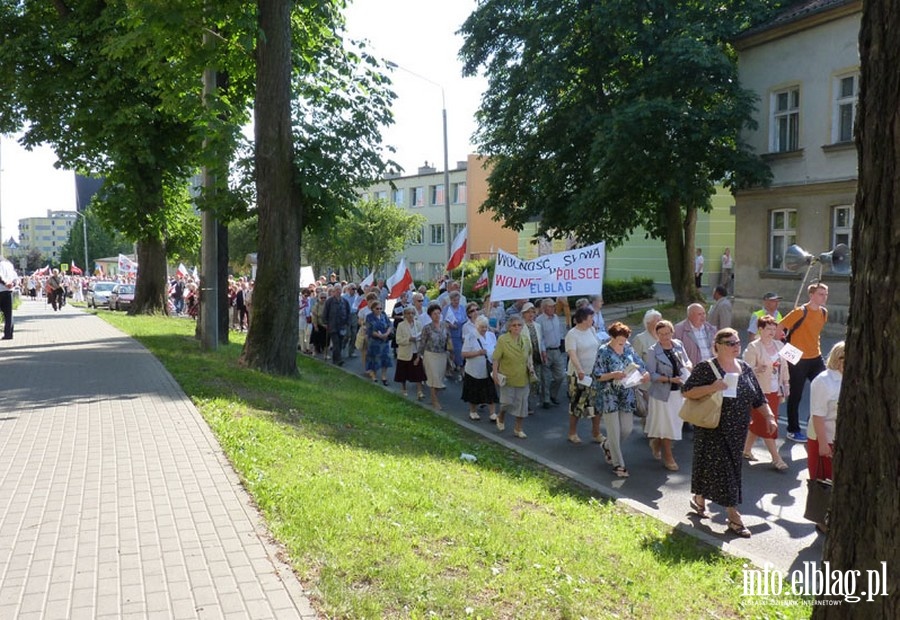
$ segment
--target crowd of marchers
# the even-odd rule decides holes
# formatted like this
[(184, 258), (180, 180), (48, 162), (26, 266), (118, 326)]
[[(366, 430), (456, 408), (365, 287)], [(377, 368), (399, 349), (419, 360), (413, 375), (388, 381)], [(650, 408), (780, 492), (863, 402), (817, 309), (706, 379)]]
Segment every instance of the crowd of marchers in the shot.
[[(501, 433), (512, 420), (514, 437), (525, 439), (527, 418), (538, 408), (568, 407), (567, 441), (582, 444), (579, 426), (583, 420), (613, 476), (630, 477), (624, 439), (634, 431), (636, 418), (642, 421), (650, 452), (667, 471), (679, 471), (672, 447), (687, 432), (693, 434), (690, 508), (698, 518), (709, 518), (709, 503), (723, 506), (728, 532), (743, 538), (752, 535), (741, 515), (743, 462), (766, 458), (753, 452), (760, 439), (775, 472), (783, 472), (791, 467), (779, 454), (778, 412), (784, 407), (787, 419), (786, 440), (806, 445), (810, 478), (830, 478), (838, 398), (843, 370), (844, 342), (839, 342), (824, 359), (819, 338), (827, 319), (827, 286), (818, 282), (808, 288), (809, 301), (781, 316), (779, 294), (766, 293), (744, 329), (749, 344), (742, 350), (741, 333), (732, 326), (731, 301), (725, 284), (715, 286), (712, 305), (690, 304), (682, 321), (673, 324), (654, 309), (645, 313), (642, 332), (635, 334), (623, 322), (604, 323), (602, 296), (572, 300), (566, 298), (518, 299), (507, 304), (487, 296), (480, 302), (466, 300), (457, 282), (446, 280), (433, 300), (424, 286), (391, 299), (383, 280), (363, 287), (331, 277), (304, 287), (299, 301), (300, 350), (342, 366), (347, 358), (360, 356), (365, 375), (373, 382), (397, 386), (402, 395), (429, 401), (434, 409), (442, 409), (441, 393), (449, 381), (460, 381), (470, 420), (479, 421), (485, 412)], [(717, 392), (722, 396), (719, 422), (715, 428), (692, 427), (679, 416), (686, 401), (704, 399)], [(810, 418), (803, 433), (798, 407), (807, 382), (811, 384)], [(799, 359), (789, 363), (782, 350), (787, 344), (799, 350)], [(824, 520), (816, 527), (827, 530)]]

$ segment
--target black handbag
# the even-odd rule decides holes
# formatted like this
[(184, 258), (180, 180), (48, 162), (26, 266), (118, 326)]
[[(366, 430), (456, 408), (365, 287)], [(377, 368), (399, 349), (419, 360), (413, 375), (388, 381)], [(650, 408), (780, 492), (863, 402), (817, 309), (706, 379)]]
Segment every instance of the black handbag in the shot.
[[(804, 518), (817, 524), (826, 525), (827, 521), (831, 498), (833, 484), (831, 480), (821, 479), (811, 479), (807, 481), (807, 499), (804, 514)], [(819, 456), (817, 472), (823, 472), (824, 458)]]

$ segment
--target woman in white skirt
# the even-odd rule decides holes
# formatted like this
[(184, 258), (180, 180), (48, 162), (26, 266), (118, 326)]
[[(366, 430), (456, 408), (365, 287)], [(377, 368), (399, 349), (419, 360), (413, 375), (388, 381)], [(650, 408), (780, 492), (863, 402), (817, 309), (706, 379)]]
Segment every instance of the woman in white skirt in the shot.
[(645, 428), (654, 458), (662, 459), (664, 468), (676, 472), (679, 468), (672, 454), (672, 442), (681, 440), (683, 422), (679, 416), (679, 412), (684, 401), (681, 391), (681, 385), (690, 372), (692, 367), (681, 341), (674, 339), (674, 328), (671, 322), (661, 319), (655, 326), (658, 342), (650, 348), (645, 359), (651, 381), (649, 395), (649, 410)]

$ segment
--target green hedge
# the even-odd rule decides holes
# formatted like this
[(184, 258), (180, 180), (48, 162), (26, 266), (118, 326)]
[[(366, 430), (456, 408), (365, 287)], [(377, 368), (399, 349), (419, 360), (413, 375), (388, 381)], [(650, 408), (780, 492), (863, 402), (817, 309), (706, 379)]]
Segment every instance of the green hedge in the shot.
[(647, 299), (655, 297), (655, 287), (651, 278), (644, 278), (634, 277), (629, 280), (608, 280), (604, 281), (603, 290), (603, 295), (604, 303), (619, 303)]

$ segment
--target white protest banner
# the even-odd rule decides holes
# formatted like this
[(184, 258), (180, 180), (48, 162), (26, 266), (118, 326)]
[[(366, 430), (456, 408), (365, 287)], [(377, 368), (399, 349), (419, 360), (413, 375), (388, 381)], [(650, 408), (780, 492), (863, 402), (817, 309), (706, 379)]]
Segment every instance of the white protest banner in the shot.
[(605, 258), (605, 241), (594, 245), (543, 256), (529, 261), (523, 261), (514, 255), (498, 250), (490, 300), (495, 301), (541, 297), (574, 296), (586, 296), (602, 294), (602, 288)]

